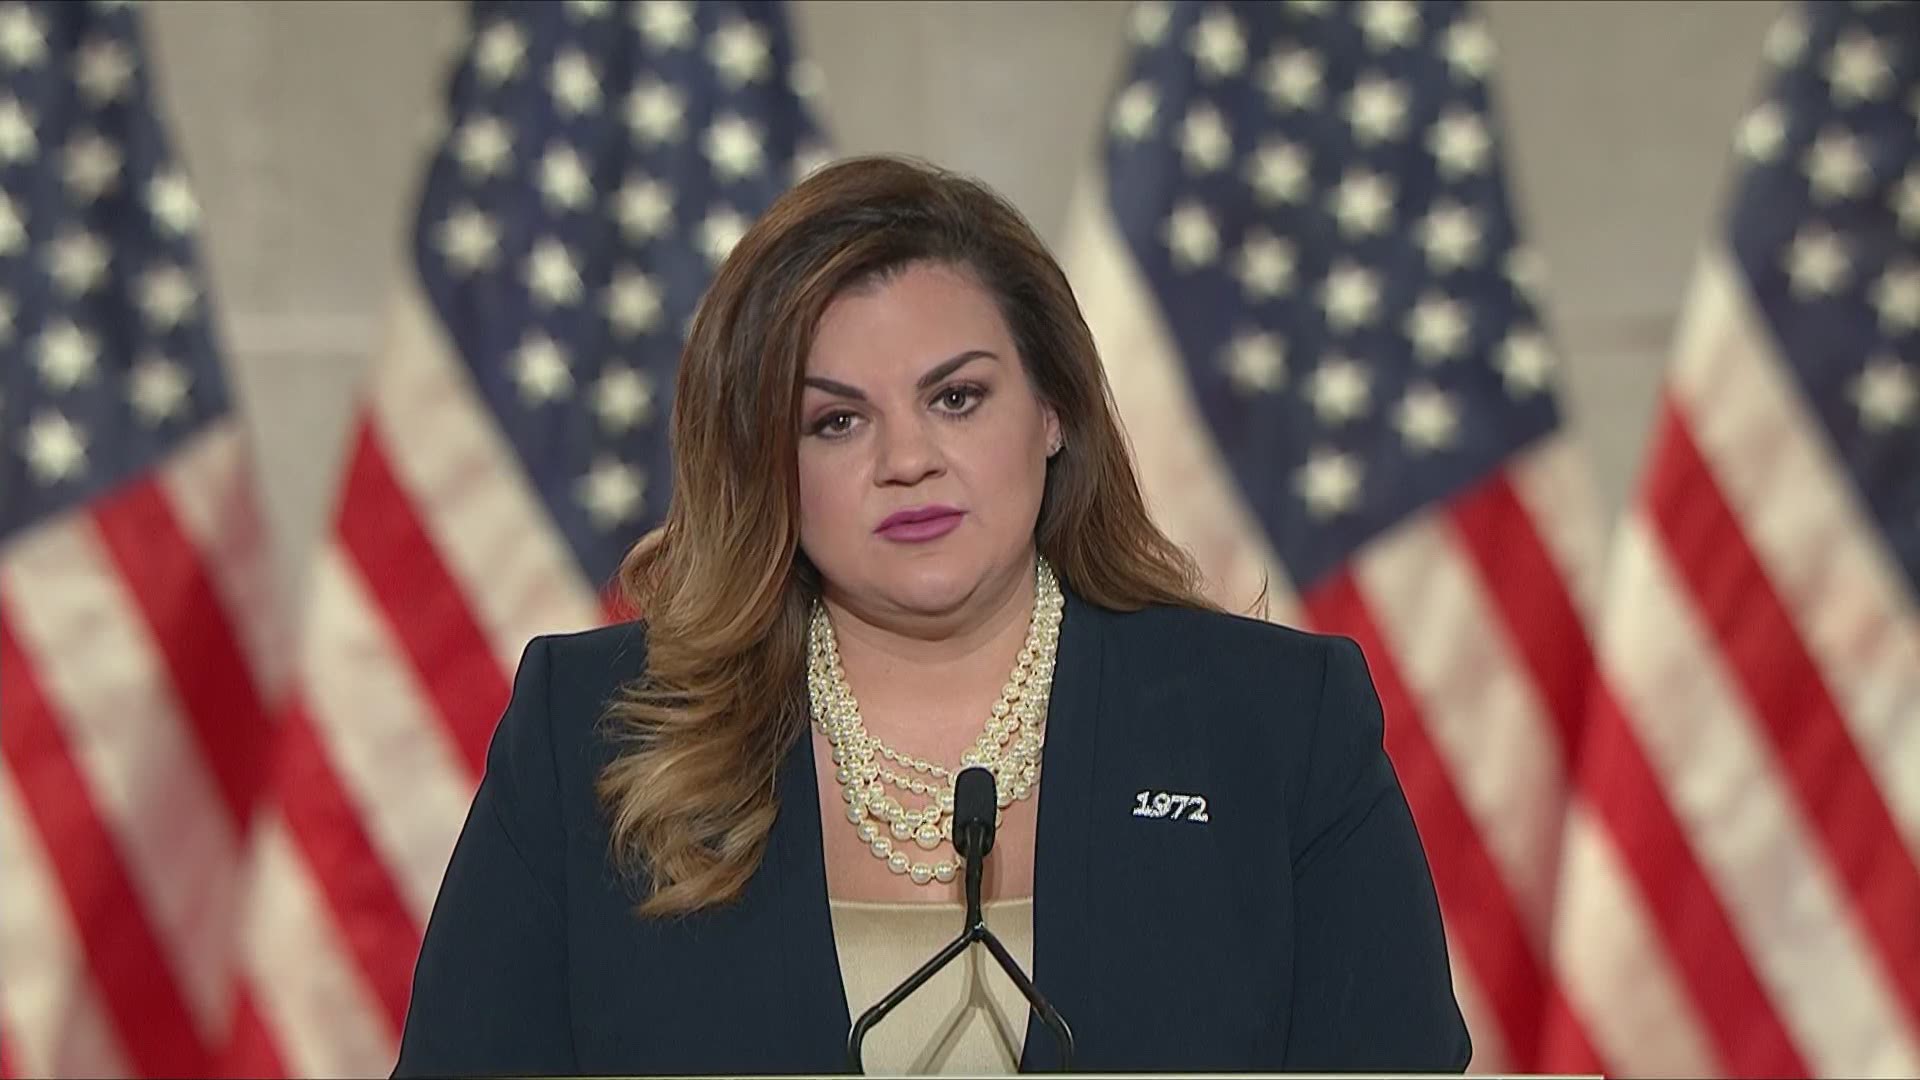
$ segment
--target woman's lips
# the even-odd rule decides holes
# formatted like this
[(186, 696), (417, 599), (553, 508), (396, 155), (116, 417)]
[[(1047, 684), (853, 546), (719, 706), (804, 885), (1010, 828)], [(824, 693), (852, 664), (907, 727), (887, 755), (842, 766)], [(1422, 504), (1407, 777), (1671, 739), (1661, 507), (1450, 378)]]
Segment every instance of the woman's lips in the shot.
[(890, 516), (875, 532), (882, 537), (899, 542), (925, 542), (943, 536), (957, 528), (964, 516), (964, 512), (952, 508), (928, 511), (907, 511)]

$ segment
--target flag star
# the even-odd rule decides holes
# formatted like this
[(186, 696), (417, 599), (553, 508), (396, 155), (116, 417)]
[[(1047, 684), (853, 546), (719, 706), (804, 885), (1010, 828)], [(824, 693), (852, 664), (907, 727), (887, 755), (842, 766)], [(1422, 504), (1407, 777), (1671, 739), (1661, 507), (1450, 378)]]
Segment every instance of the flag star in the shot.
[(112, 142), (96, 133), (88, 132), (76, 136), (65, 148), (64, 175), (66, 183), (78, 201), (89, 203), (97, 200), (117, 185), (123, 158)]
[(47, 56), (45, 28), (31, 7), (23, 3), (11, 3), (0, 9), (0, 59), (8, 68), (23, 69), (35, 66)]
[(576, 116), (582, 115), (598, 107), (601, 99), (599, 76), (588, 57), (577, 49), (569, 49), (555, 60), (550, 73), (549, 90), (563, 112)]
[(1136, 43), (1143, 46), (1155, 46), (1163, 40), (1171, 19), (1171, 4), (1162, 0), (1144, 0), (1133, 7), (1130, 23), (1130, 35)]
[(1342, 231), (1352, 235), (1365, 236), (1381, 232), (1391, 222), (1394, 203), (1393, 187), (1390, 181), (1378, 175), (1361, 170), (1353, 170), (1344, 177), (1334, 192), (1334, 212)]
[(685, 103), (680, 94), (668, 85), (657, 81), (630, 91), (626, 106), (626, 122), (636, 137), (653, 144), (666, 143), (678, 137), (684, 125)]
[(1852, 28), (1835, 45), (1829, 55), (1825, 71), (1836, 102), (1843, 105), (1854, 104), (1879, 98), (1888, 91), (1893, 74), (1884, 51), (1877, 38)]
[(183, 174), (170, 169), (155, 175), (149, 183), (147, 191), (148, 206), (151, 212), (169, 234), (177, 238), (187, 235), (198, 224), (199, 206)]
[(1450, 396), (1429, 385), (1418, 385), (1409, 389), (1396, 410), (1394, 422), (1408, 448), (1417, 454), (1447, 448), (1457, 440), (1459, 427), (1459, 408)]
[(1905, 263), (1897, 267), (1887, 269), (1875, 285), (1873, 303), (1878, 312), (1881, 324), (1889, 335), (1911, 332), (1920, 327), (1920, 267), (1912, 263)]
[(672, 217), (673, 203), (671, 189), (664, 183), (650, 177), (635, 175), (627, 179), (616, 196), (615, 216), (623, 233), (631, 242), (640, 243), (658, 236), (665, 230)]
[(1510, 334), (1500, 348), (1496, 361), (1508, 392), (1512, 396), (1536, 393), (1546, 388), (1554, 367), (1552, 351), (1544, 336), (1535, 329), (1521, 329)]
[(1742, 155), (1757, 163), (1767, 163), (1774, 159), (1784, 146), (1788, 132), (1785, 114), (1776, 102), (1768, 102), (1752, 110), (1740, 125), (1737, 138), (1737, 148)]
[(1831, 130), (1822, 133), (1806, 153), (1805, 165), (1811, 188), (1817, 201), (1828, 202), (1850, 198), (1859, 194), (1870, 178), (1870, 168), (1856, 138), (1844, 130)]
[(1213, 263), (1218, 254), (1220, 240), (1216, 224), (1205, 206), (1193, 201), (1187, 201), (1176, 207), (1167, 220), (1165, 227), (1165, 239), (1178, 269), (1190, 270)]
[(27, 230), (18, 208), (11, 196), (4, 191), (0, 191), (0, 256), (9, 256), (17, 254), (27, 247)]
[(644, 493), (644, 475), (638, 470), (613, 458), (600, 458), (580, 482), (576, 493), (597, 527), (605, 530), (620, 525), (635, 517), (642, 505)]
[(1544, 260), (1534, 249), (1527, 247), (1515, 247), (1508, 253), (1504, 268), (1504, 274), (1516, 290), (1524, 294), (1537, 295), (1544, 289), (1546, 273)]
[(1182, 124), (1180, 141), (1182, 154), (1190, 171), (1196, 174), (1210, 173), (1224, 167), (1234, 155), (1231, 133), (1219, 111), (1208, 104), (1200, 104), (1189, 111)]
[(1157, 92), (1152, 84), (1144, 81), (1129, 85), (1116, 99), (1111, 120), (1111, 128), (1115, 136), (1129, 142), (1138, 142), (1151, 134), (1158, 109)]
[(1306, 197), (1311, 181), (1309, 160), (1304, 150), (1293, 144), (1278, 140), (1270, 140), (1262, 145), (1249, 162), (1249, 182), (1262, 203), (1299, 203)]
[(1787, 272), (1791, 280), (1791, 292), (1802, 300), (1832, 293), (1838, 289), (1850, 272), (1850, 257), (1843, 242), (1836, 234), (1822, 226), (1802, 227), (1793, 240), (1787, 261)]
[(511, 21), (501, 21), (490, 26), (478, 36), (474, 52), (474, 61), (484, 83), (497, 86), (515, 77), (521, 70), (525, 61), (527, 44), (525, 34)]
[(577, 152), (569, 145), (557, 144), (548, 148), (541, 161), (539, 185), (547, 205), (557, 210), (575, 211), (587, 206), (593, 193), (592, 181), (586, 166)]
[(822, 143), (810, 141), (796, 151), (792, 164), (793, 182), (803, 180), (814, 172), (835, 160), (834, 154)]
[(37, 139), (33, 124), (33, 116), (15, 99), (10, 97), (0, 101), (0, 163), (9, 164), (22, 162), (31, 158), (37, 151)]
[(128, 389), (129, 399), (134, 409), (149, 426), (157, 426), (179, 415), (184, 409), (188, 400), (189, 376), (179, 364), (155, 354), (143, 360), (131, 371)]
[(658, 286), (646, 275), (636, 270), (624, 269), (616, 273), (606, 288), (603, 309), (609, 322), (620, 337), (630, 337), (657, 327), (664, 309), (662, 295)]
[(98, 345), (94, 338), (70, 321), (63, 321), (43, 329), (39, 337), (38, 364), (43, 382), (54, 391), (68, 391), (83, 383), (91, 381), (96, 372)]
[(1370, 45), (1378, 51), (1406, 46), (1412, 43), (1420, 31), (1420, 19), (1417, 7), (1411, 0), (1367, 0), (1362, 9), (1360, 19), (1363, 31)]
[(1212, 78), (1225, 78), (1238, 74), (1246, 63), (1246, 41), (1238, 20), (1230, 10), (1216, 8), (1212, 10), (1195, 25), (1189, 35), (1188, 46), (1203, 75)]
[(583, 286), (576, 263), (571, 253), (563, 243), (551, 238), (544, 238), (535, 244), (526, 266), (527, 284), (537, 300), (547, 306), (572, 304), (579, 299)]
[(608, 367), (596, 382), (593, 391), (593, 407), (603, 426), (613, 433), (620, 434), (647, 422), (653, 415), (655, 394), (652, 382), (646, 375), (628, 366), (614, 365)]
[(42, 486), (77, 477), (84, 472), (86, 461), (86, 444), (84, 434), (57, 412), (39, 413), (29, 425), (21, 448), (36, 479)]
[(708, 59), (729, 86), (736, 89), (764, 78), (771, 65), (771, 51), (765, 32), (752, 22), (732, 21), (714, 33), (708, 45)]
[(138, 302), (150, 325), (158, 332), (167, 332), (178, 326), (194, 309), (199, 297), (197, 289), (191, 277), (181, 266), (166, 265), (148, 271), (140, 280)]
[(1290, 243), (1262, 232), (1249, 236), (1243, 243), (1235, 269), (1235, 273), (1249, 299), (1255, 301), (1282, 295), (1293, 283), (1296, 264), (1296, 252)]
[(1445, 361), (1458, 357), (1465, 346), (1471, 331), (1471, 322), (1468, 310), (1457, 301), (1441, 295), (1427, 295), (1418, 302), (1408, 316), (1406, 330), (1420, 359), (1429, 363)]
[(514, 377), (519, 386), (523, 401), (530, 406), (537, 406), (566, 397), (572, 392), (573, 380), (566, 352), (558, 344), (543, 334), (535, 333), (525, 338), (514, 354)]
[(1317, 518), (1331, 518), (1352, 509), (1361, 494), (1362, 468), (1352, 454), (1316, 448), (1307, 463), (1295, 471), (1295, 488), (1306, 502), (1310, 513)]
[(704, 151), (711, 162), (717, 177), (723, 180), (739, 180), (755, 177), (765, 169), (762, 134), (752, 122), (736, 114), (729, 113), (715, 120), (706, 131), (704, 138)]
[(476, 180), (489, 178), (501, 172), (512, 158), (512, 130), (503, 122), (495, 117), (480, 115), (469, 119), (462, 124), (454, 138), (454, 153), (469, 176)]
[(733, 208), (722, 207), (709, 212), (701, 224), (699, 246), (710, 262), (716, 266), (723, 262), (748, 229), (749, 221)]
[(1445, 58), (1452, 71), (1463, 79), (1474, 80), (1484, 79), (1490, 71), (1494, 58), (1495, 44), (1491, 34), (1480, 20), (1469, 18), (1456, 23), (1446, 32), (1443, 50)]
[(1318, 55), (1307, 49), (1294, 48), (1273, 56), (1265, 63), (1262, 78), (1263, 88), (1277, 111), (1310, 109), (1319, 102), (1324, 72)]
[(1369, 323), (1376, 315), (1380, 297), (1380, 288), (1377, 275), (1367, 268), (1350, 264), (1343, 264), (1332, 270), (1323, 284), (1322, 301), (1329, 321), (1336, 330), (1345, 331)]
[(1909, 171), (1894, 191), (1892, 200), (1900, 231), (1904, 234), (1920, 237), (1920, 168)]
[(1347, 120), (1354, 130), (1357, 143), (1372, 144), (1397, 138), (1404, 130), (1407, 122), (1408, 100), (1405, 90), (1393, 80), (1369, 76), (1357, 85), (1348, 99)]
[(1797, 13), (1790, 10), (1775, 21), (1764, 40), (1763, 49), (1768, 60), (1776, 66), (1784, 68), (1796, 62), (1804, 51), (1807, 41), (1807, 31), (1804, 22)]
[(1348, 357), (1334, 356), (1317, 367), (1309, 379), (1307, 396), (1320, 420), (1328, 424), (1343, 424), (1367, 414), (1371, 404), (1371, 377), (1363, 366)]
[(642, 36), (655, 48), (665, 51), (685, 46), (691, 42), (695, 32), (694, 20), (690, 5), (681, 0), (647, 0), (637, 12), (636, 21)]
[(1483, 228), (1474, 212), (1457, 202), (1438, 203), (1421, 224), (1419, 242), (1425, 252), (1430, 266), (1437, 272), (1449, 271), (1475, 263), (1482, 253)]
[(62, 291), (70, 297), (83, 296), (97, 288), (105, 277), (109, 261), (109, 253), (105, 244), (94, 234), (84, 231), (69, 231), (53, 242), (49, 251), (49, 272)]
[(1465, 109), (1453, 109), (1438, 120), (1431, 130), (1428, 145), (1438, 162), (1442, 173), (1449, 180), (1479, 172), (1486, 167), (1492, 144), (1491, 136), (1479, 114)]
[(493, 266), (498, 254), (498, 230), (490, 217), (471, 206), (464, 206), (451, 213), (438, 229), (436, 242), (442, 255), (458, 274), (467, 275)]
[(120, 42), (110, 39), (99, 39), (89, 42), (79, 50), (75, 63), (75, 79), (84, 96), (97, 108), (118, 99), (125, 93), (134, 75), (134, 64), (128, 51)]
[(1239, 335), (1229, 345), (1225, 359), (1226, 370), (1235, 388), (1244, 394), (1269, 393), (1279, 389), (1284, 384), (1286, 372), (1284, 345), (1276, 335), (1265, 333), (1247, 332)]
[(1905, 425), (1913, 419), (1920, 392), (1913, 371), (1891, 356), (1882, 356), (1869, 362), (1866, 367), (1852, 382), (1849, 393), (1859, 413), (1862, 426), (1877, 433)]

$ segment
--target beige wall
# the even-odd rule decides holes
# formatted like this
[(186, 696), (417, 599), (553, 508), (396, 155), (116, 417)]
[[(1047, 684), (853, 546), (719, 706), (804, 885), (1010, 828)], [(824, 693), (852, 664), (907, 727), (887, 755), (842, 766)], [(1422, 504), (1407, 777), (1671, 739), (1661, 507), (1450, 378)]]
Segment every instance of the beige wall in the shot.
[[(464, 6), (444, 0), (407, 3), (329, 2), (220, 3), (162, 0), (147, 6), (157, 65), (181, 151), (199, 189), (220, 321), (253, 422), (289, 590), (326, 515), (354, 388), (378, 333), (387, 287), (397, 272), (418, 170), (437, 133), (444, 67), (463, 35)], [(1602, 493), (1616, 507), (1631, 482), (1689, 265), (1725, 185), (1729, 137), (1756, 84), (1761, 39), (1780, 2), (1584, 3), (1512, 0), (1488, 4), (1519, 204), (1549, 270), (1548, 314), (1568, 351), (1569, 408), (1591, 447)], [(884, 3), (820, 0), (797, 7), (802, 47), (826, 77), (825, 116), (842, 152), (889, 150), (917, 153), (982, 176), (1009, 195), (1056, 241), (1071, 184), (1097, 130), (1098, 114), (1121, 61), (1126, 7), (1119, 3)]]

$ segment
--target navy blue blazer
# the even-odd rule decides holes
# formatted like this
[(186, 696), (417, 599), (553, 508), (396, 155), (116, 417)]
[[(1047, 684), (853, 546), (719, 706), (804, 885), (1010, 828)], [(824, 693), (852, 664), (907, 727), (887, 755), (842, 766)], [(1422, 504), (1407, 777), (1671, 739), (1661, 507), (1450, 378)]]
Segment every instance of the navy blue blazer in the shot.
[[(1076, 1071), (1464, 1071), (1470, 1041), (1455, 1000), (1435, 892), (1410, 813), (1382, 745), (1381, 708), (1356, 644), (1243, 618), (1168, 607), (1118, 614), (1067, 594), (1041, 770), (1036, 848), (1033, 977), (1074, 1031)], [(591, 788), (610, 751), (595, 722), (616, 689), (643, 672), (644, 628), (631, 624), (531, 643), (426, 930), (395, 1074), (845, 1073), (849, 1018), (830, 920), (811, 738), (800, 738), (779, 773), (780, 807), (762, 863), (737, 903), (674, 920), (641, 921), (608, 858), (608, 832)], [(1204, 795), (1208, 820), (1135, 815), (1140, 791)], [(1021, 1071), (1060, 1071), (1053, 1036), (1030, 1014)]]

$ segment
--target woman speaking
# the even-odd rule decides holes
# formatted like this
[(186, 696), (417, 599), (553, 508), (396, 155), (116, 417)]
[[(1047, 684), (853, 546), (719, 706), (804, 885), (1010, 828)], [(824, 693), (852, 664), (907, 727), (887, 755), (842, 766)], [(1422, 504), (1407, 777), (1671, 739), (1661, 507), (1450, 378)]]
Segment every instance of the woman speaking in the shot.
[[(952, 841), (953, 778), (971, 764), (994, 773), (1000, 822), (984, 879), (987, 921), (1074, 1031), (1074, 1068), (1099, 1071), (1463, 1070), (1470, 1057), (1427, 863), (1382, 742), (1381, 708), (1356, 645), (1218, 611), (1201, 596), (1193, 563), (1150, 522), (1090, 334), (1063, 273), (1016, 210), (977, 183), (899, 159), (853, 159), (819, 171), (778, 200), (736, 246), (696, 311), (671, 412), (676, 481), (665, 523), (637, 543), (621, 574), (640, 621), (530, 644), (423, 940), (397, 1074), (835, 1073), (845, 1071), (850, 1023), (961, 930), (963, 868)], [(1061, 1052), (1008, 977), (973, 949), (909, 998), (866, 1039), (865, 1067), (888, 1072), (1057, 1071)]]

